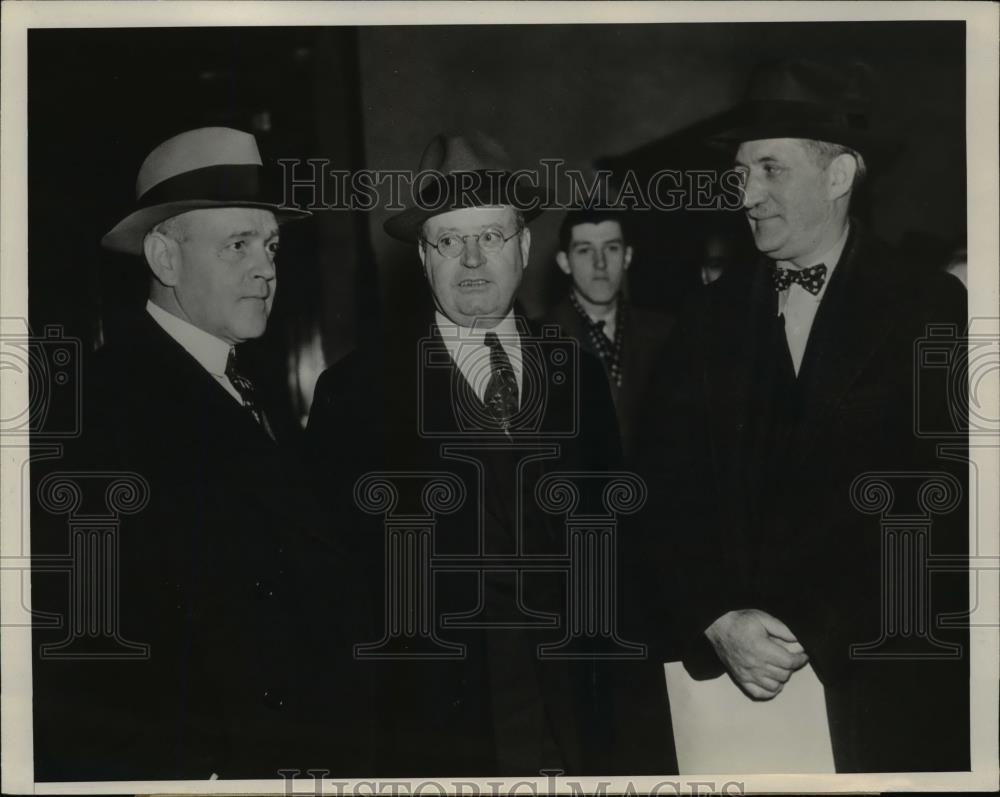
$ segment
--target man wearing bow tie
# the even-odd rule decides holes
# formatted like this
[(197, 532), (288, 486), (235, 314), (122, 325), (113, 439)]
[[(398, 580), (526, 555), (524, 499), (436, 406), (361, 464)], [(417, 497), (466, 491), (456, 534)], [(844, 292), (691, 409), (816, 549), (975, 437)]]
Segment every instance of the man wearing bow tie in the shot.
[[(965, 325), (964, 295), (947, 280), (915, 272), (850, 214), (851, 201), (866, 172), (866, 157), (881, 147), (868, 130), (866, 113), (845, 73), (807, 62), (762, 67), (751, 81), (751, 96), (718, 139), (735, 150), (735, 167), (743, 177), (745, 213), (762, 260), (756, 268), (732, 269), (698, 296), (683, 316), (665, 359), (646, 460), (659, 504), (649, 516), (658, 529), (669, 594), (664, 620), (684, 667), (674, 684), (728, 676), (748, 701), (773, 701), (805, 727), (828, 731), (833, 760), (818, 741), (808, 756), (756, 760), (757, 771), (899, 771), (968, 768), (968, 660), (859, 656), (851, 648), (880, 639), (885, 589), (880, 521), (852, 503), (851, 484), (866, 472), (920, 473), (956, 470), (916, 435), (915, 409), (947, 419), (946, 395), (918, 391), (914, 346), (932, 322)], [(946, 574), (931, 583), (928, 618), (967, 608), (964, 575)], [(968, 535), (961, 509), (935, 519), (931, 543), (936, 552), (963, 556)], [(931, 636), (965, 645), (968, 637), (933, 626)], [(798, 691), (790, 707), (780, 694), (792, 684)], [(806, 684), (816, 685), (817, 700), (808, 707)], [(727, 767), (726, 751), (711, 763)], [(684, 739), (677, 728), (682, 771)], [(677, 522), (663, 530), (664, 517)]]

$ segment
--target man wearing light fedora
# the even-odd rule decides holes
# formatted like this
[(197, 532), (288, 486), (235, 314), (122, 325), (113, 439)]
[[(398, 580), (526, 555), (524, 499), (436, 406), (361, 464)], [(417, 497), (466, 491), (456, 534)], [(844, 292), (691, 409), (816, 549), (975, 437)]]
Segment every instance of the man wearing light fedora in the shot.
[[(154, 148), (138, 172), (136, 208), (102, 238), (106, 248), (143, 258), (149, 271), (149, 298), (124, 339), (107, 344), (85, 367), (83, 439), (66, 463), (83, 472), (133, 471), (149, 486), (149, 506), (122, 522), (118, 532), (120, 632), (125, 639), (150, 646), (145, 660), (37, 662), (35, 746), (36, 777), (42, 780), (280, 778), (279, 769), (314, 767), (361, 775), (370, 773), (366, 693), (352, 666), (351, 646), (362, 634), (350, 626), (363, 612), (325, 518), (301, 486), (306, 481), (276, 439), (250, 380), (237, 367), (236, 346), (262, 335), (275, 297), (279, 222), (309, 214), (285, 211), (263, 193), (264, 172), (254, 137), (238, 130), (213, 126), (181, 133)], [(350, 727), (333, 719), (337, 711), (353, 714)]]
[[(491, 138), (478, 134), (435, 137), (426, 149), (418, 170), (429, 177), (417, 190), (412, 206), (385, 221), (385, 231), (414, 248), (432, 299), (418, 329), (387, 329), (384, 343), (361, 348), (321, 375), (306, 433), (326, 485), (353, 485), (359, 473), (388, 470), (399, 496), (391, 513), (415, 517), (429, 511), (420, 475), (456, 480), (460, 503), (434, 517), (433, 555), (464, 558), (465, 567), (408, 575), (382, 563), (392, 548), (373, 527), (367, 569), (388, 618), (424, 617), (429, 626), (400, 638), (388, 627), (384, 642), (363, 650), (381, 670), (379, 768), (381, 775), (535, 775), (547, 769), (573, 773), (672, 772), (674, 765), (663, 677), (648, 661), (626, 662), (623, 671), (588, 660), (541, 655), (542, 646), (557, 644), (565, 633), (566, 592), (558, 572), (516, 572), (510, 562), (567, 556), (565, 518), (543, 510), (536, 488), (549, 473), (570, 472), (578, 477), (612, 470), (620, 458), (613, 405), (599, 361), (528, 323), (514, 303), (528, 260), (531, 238), (526, 223), (538, 215), (541, 198), (527, 182), (518, 182), (504, 150)], [(399, 609), (396, 601), (406, 584), (429, 583), (430, 606)], [(580, 511), (600, 499), (583, 486)], [(509, 564), (476, 567), (477, 556)], [(353, 455), (349, 463), (337, 453), (346, 447)], [(638, 698), (640, 683), (652, 684)]]
[[(954, 486), (967, 481), (961, 465), (937, 456), (933, 443), (917, 435), (923, 423), (950, 429), (946, 391), (933, 389), (915, 368), (917, 345), (932, 322), (965, 326), (965, 300), (959, 285), (907, 266), (850, 212), (867, 167), (888, 149), (873, 130), (864, 72), (805, 61), (763, 65), (752, 75), (748, 100), (728, 116), (716, 140), (730, 145), (743, 180), (744, 210), (762, 260), (754, 268), (733, 268), (695, 298), (680, 321), (663, 362), (645, 460), (656, 502), (647, 518), (664, 578), (664, 628), (684, 669), (675, 669), (669, 687), (691, 697), (728, 695), (727, 729), (718, 725), (707, 749), (699, 735), (714, 731), (693, 714), (676, 731), (682, 771), (686, 751), (702, 766), (773, 772), (820, 771), (855, 772), (969, 769), (968, 634), (938, 622), (941, 613), (967, 610), (967, 580), (964, 572), (904, 576), (893, 569), (892, 541), (854, 480), (881, 473), (898, 496), (891, 512), (916, 517), (928, 509), (914, 484), (937, 473)], [(960, 558), (967, 553), (967, 528), (959, 489), (952, 511), (933, 515), (930, 546), (934, 554)], [(928, 591), (899, 596), (899, 579), (912, 576)], [(747, 731), (738, 741), (726, 732), (745, 720)]]

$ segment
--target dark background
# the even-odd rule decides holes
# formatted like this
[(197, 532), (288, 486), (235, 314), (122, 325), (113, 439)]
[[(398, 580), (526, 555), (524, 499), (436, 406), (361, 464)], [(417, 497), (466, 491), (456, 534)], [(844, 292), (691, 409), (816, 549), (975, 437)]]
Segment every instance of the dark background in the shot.
[[(122, 319), (144, 304), (147, 276), (142, 261), (101, 250), (98, 239), (130, 210), (138, 166), (153, 147), (178, 132), (200, 126), (225, 124), (255, 133), (265, 160), (326, 157), (334, 169), (415, 169), (426, 143), (438, 132), (479, 128), (503, 142), (517, 165), (534, 166), (542, 158), (564, 158), (568, 167), (591, 173), (597, 164), (617, 171), (725, 167), (687, 130), (738, 102), (753, 64), (780, 56), (870, 64), (879, 80), (874, 125), (899, 138), (891, 160), (876, 164), (860, 210), (880, 235), (908, 253), (915, 267), (939, 267), (966, 235), (965, 26), (962, 22), (787, 23), (305, 28), (36, 29), (29, 32), (29, 318), (34, 330), (56, 323), (92, 349), (122, 333)], [(386, 210), (366, 212), (328, 211), (284, 229), (278, 294), (267, 335), (249, 347), (260, 387), (293, 423), (304, 421), (318, 373), (350, 350), (370, 319), (392, 324), (422, 306), (427, 294), (414, 252), (381, 232)], [(635, 256), (630, 275), (633, 302), (673, 310), (696, 284), (706, 236), (720, 231), (740, 261), (753, 256), (745, 224), (739, 212), (633, 213)], [(563, 287), (553, 261), (560, 213), (548, 212), (532, 224), (532, 254), (520, 298), (529, 315), (539, 315)]]

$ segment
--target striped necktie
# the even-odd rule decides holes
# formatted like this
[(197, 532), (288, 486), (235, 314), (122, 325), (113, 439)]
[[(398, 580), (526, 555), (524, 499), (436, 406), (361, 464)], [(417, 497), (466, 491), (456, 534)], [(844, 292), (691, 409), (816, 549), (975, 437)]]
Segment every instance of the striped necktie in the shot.
[(253, 383), (239, 372), (236, 362), (236, 355), (235, 348), (230, 348), (225, 371), (225, 375), (236, 389), (243, 401), (243, 406), (274, 441), (274, 435), (266, 416), (256, 402)]

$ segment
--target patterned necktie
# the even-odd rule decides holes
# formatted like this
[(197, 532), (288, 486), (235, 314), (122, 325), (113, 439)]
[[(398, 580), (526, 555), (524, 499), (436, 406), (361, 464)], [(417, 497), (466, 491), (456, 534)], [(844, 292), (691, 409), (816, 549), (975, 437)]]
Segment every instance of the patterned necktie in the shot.
[(237, 368), (235, 348), (230, 348), (225, 371), (225, 375), (236, 389), (243, 401), (243, 405), (255, 420), (267, 433), (274, 440), (274, 434), (262, 410), (256, 403), (253, 383), (239, 372)]
[(484, 403), (489, 413), (499, 424), (504, 431), (508, 430), (512, 419), (518, 410), (518, 390), (516, 378), (512, 365), (497, 335), (493, 332), (486, 332), (485, 343), (489, 349), (491, 374), (484, 393)]
[(788, 288), (792, 282), (796, 282), (813, 295), (818, 295), (826, 279), (827, 271), (825, 264), (819, 264), (810, 268), (798, 269), (789, 269), (776, 266), (771, 273), (775, 290), (779, 292)]
[(621, 387), (622, 381), (622, 368), (626, 306), (620, 294), (617, 301), (615, 338), (611, 340), (605, 333), (605, 320), (592, 321), (589, 316), (579, 302), (574, 293), (570, 291), (570, 300), (585, 325), (590, 343), (598, 355), (607, 370), (609, 378), (615, 387)]

